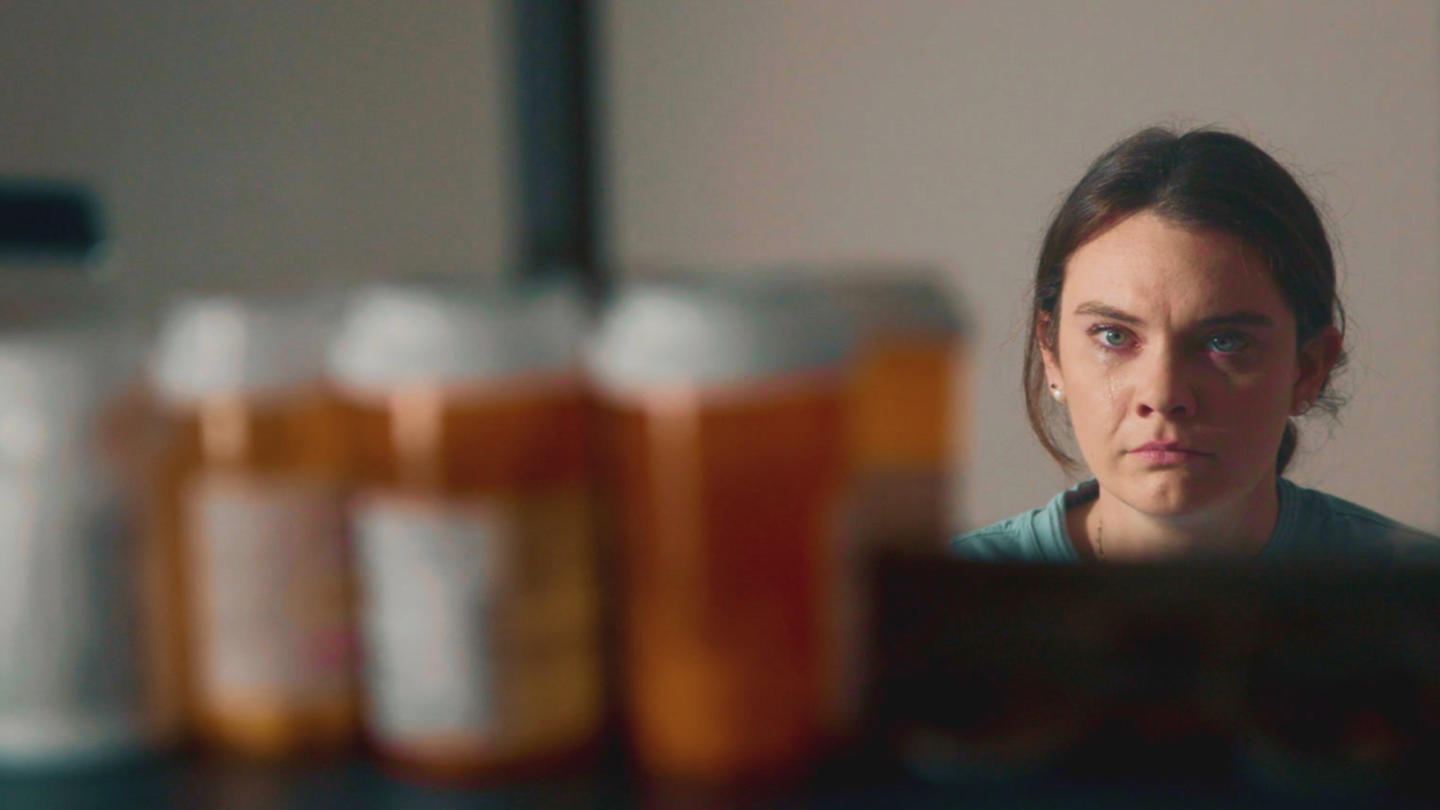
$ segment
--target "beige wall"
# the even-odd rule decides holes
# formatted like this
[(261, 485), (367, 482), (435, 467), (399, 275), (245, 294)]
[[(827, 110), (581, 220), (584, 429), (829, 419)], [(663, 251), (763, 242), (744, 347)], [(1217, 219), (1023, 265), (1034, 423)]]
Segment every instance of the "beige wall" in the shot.
[[(970, 522), (988, 521), (1038, 504), (1065, 481), (1036, 449), (1020, 417), (1017, 374), (1022, 291), (1046, 217), (1097, 151), (1136, 126), (1156, 121), (1221, 124), (1250, 135), (1299, 168), (1330, 211), (1344, 256), (1354, 362), (1343, 381), (1354, 397), (1332, 438), (1323, 422), (1311, 426), (1297, 477), (1428, 528), (1440, 528), (1440, 318), (1440, 14), (1432, 0), (1272, 0), (1268, 2), (841, 0), (742, 1), (614, 0), (601, 4), (608, 86), (612, 251), (621, 262), (737, 262), (868, 257), (933, 260), (943, 265), (975, 316), (978, 399), (965, 501)], [(495, 267), (510, 257), (509, 42), (505, 0), (320, 0), (292, 5), (172, 0), (117, 4), (94, 1), (0, 3), (0, 174), (56, 173), (92, 181), (105, 197), (126, 271), (157, 286), (249, 272), (352, 275), (425, 266)]]
[(942, 262), (975, 316), (978, 397), (963, 511), (974, 525), (1039, 505), (1065, 482), (1029, 436), (1018, 396), (1023, 291), (1048, 215), (1095, 155), (1115, 139), (1147, 123), (1217, 124), (1250, 136), (1295, 167), (1328, 210), (1343, 254), (1352, 364), (1342, 381), (1353, 397), (1332, 437), (1324, 421), (1310, 425), (1295, 477), (1431, 530), (1440, 528), (1440, 318), (1440, 21), (1434, 1), (1273, 0), (1262, 2), (847, 0), (740, 1), (611, 0), (603, 20), (608, 48), (613, 252), (620, 263), (684, 262), (723, 263), (885, 256)]
[(431, 266), (494, 267), (510, 256), (508, 210), (509, 23), (504, 0), (423, 1), (358, 0), (293, 3), (169, 0), (126, 3), (23, 0), (0, 6), (0, 174), (58, 174), (92, 182), (104, 196), (124, 271), (155, 286), (249, 273), (355, 275)]

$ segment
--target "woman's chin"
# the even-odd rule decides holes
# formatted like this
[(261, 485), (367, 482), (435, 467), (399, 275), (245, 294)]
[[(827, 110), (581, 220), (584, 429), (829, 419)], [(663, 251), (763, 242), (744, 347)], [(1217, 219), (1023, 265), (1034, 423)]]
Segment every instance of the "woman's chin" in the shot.
[(1179, 518), (1202, 515), (1231, 500), (1227, 496), (1227, 488), (1212, 479), (1195, 476), (1184, 470), (1149, 471), (1138, 479), (1119, 482), (1114, 492), (1133, 509), (1158, 518)]

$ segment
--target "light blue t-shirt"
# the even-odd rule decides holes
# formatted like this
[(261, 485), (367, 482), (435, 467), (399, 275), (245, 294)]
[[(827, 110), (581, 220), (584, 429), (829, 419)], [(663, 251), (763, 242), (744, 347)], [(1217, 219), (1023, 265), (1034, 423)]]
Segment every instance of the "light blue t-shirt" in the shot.
[[(1278, 481), (1279, 508), (1276, 526), (1257, 559), (1354, 559), (1379, 562), (1440, 561), (1440, 538), (1408, 527), (1349, 501), (1299, 486), (1281, 477)], [(951, 543), (952, 552), (968, 559), (1002, 562), (1068, 563), (1081, 561), (1069, 536), (1065, 516), (1068, 509), (1098, 498), (1099, 486), (1092, 478), (1056, 495), (1048, 505), (957, 536)]]

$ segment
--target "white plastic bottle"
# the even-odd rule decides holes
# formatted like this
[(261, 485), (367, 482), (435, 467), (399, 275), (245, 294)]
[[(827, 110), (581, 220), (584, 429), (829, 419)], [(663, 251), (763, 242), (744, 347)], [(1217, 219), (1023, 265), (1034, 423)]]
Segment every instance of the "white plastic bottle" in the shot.
[[(66, 316), (18, 326), (11, 317), (0, 334), (0, 770), (31, 770), (109, 761), (140, 752), (158, 742), (146, 691), (147, 678), (141, 586), (142, 555), (115, 465), (100, 436), (106, 410), (122, 384), (127, 357), (122, 334), (95, 311), (81, 307)], [(31, 287), (26, 312), (35, 316), (39, 297)], [(7, 305), (26, 298), (4, 295)]]

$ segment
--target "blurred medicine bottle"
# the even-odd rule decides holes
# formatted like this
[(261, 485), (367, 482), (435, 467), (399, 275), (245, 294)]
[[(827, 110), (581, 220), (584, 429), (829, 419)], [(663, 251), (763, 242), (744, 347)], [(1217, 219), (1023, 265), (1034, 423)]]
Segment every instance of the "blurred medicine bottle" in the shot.
[(815, 267), (816, 284), (837, 302), (859, 334), (853, 365), (849, 440), (855, 466), (854, 530), (866, 551), (901, 550), (939, 552), (960, 524), (958, 489), (968, 455), (971, 398), (968, 335), (961, 314), (936, 270), (921, 266), (896, 265)]
[(591, 415), (577, 360), (585, 323), (577, 292), (565, 286), (435, 278), (372, 284), (356, 292), (347, 307), (329, 355), (329, 377), (342, 402), (354, 494), (348, 511), (359, 576), (364, 635), (367, 737), (393, 769), (424, 779), (443, 781), (493, 781), (554, 770), (587, 760), (599, 741), (604, 714), (599, 603), (591, 480)]
[(321, 383), (326, 318), (318, 297), (228, 293), (182, 295), (162, 316), (150, 366), (152, 396), (167, 419), (166, 440), (152, 479), (157, 489), (150, 523), (171, 555), (178, 610), (184, 625), (183, 665), (187, 715), (202, 742), (227, 751), (263, 757), (339, 750), (358, 737), (359, 712), (350, 564), (341, 509), (340, 478), (342, 451), (336, 426), (336, 407)]
[(750, 284), (709, 285), (675, 280), (632, 283), (610, 304), (587, 360), (604, 412), (605, 473), (622, 575), (623, 664), (630, 744), (644, 773), (660, 781), (726, 784), (798, 778), (841, 736), (854, 709), (857, 632), (853, 551), (843, 530), (849, 462), (845, 450), (847, 373), (851, 336), (839, 314), (820, 299), (789, 288)]
[(163, 744), (165, 728), (154, 698), (146, 603), (147, 550), (134, 528), (126, 484), (128, 459), (119, 403), (136, 361), (134, 335), (110, 301), (117, 295), (113, 285), (97, 276), (104, 261), (95, 205), (82, 188), (50, 183), (8, 183), (0, 191), (0, 772), (24, 772), (112, 762)]

